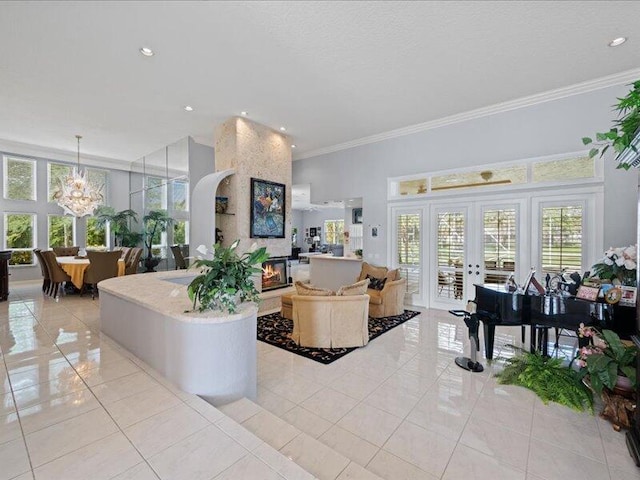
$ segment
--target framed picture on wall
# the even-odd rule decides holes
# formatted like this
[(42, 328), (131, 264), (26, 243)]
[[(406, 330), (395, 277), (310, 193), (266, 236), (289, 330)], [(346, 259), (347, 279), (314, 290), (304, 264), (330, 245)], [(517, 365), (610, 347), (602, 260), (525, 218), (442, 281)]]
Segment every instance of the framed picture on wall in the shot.
[(311, 227), (310, 229), (309, 227), (309, 237), (315, 237), (317, 235), (317, 231), (315, 227)]
[(352, 211), (352, 223), (355, 224), (361, 224), (363, 219), (362, 212), (362, 208), (354, 208)]
[(285, 185), (255, 178), (251, 178), (251, 201), (250, 224), (250, 238), (285, 238)]

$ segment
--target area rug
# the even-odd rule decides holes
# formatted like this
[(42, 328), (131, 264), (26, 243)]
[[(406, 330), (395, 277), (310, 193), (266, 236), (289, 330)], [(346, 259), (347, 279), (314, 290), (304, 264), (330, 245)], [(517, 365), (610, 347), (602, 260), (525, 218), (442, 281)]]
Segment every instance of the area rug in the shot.
[[(353, 351), (358, 347), (329, 349), (304, 347), (298, 345), (289, 338), (293, 328), (293, 321), (282, 317), (279, 312), (262, 316), (257, 318), (257, 339), (274, 346), (325, 364), (329, 364)], [(417, 311), (405, 310), (402, 314), (394, 316), (375, 318), (369, 317), (368, 323), (369, 335), (369, 341), (374, 339), (401, 324), (418, 315)]]

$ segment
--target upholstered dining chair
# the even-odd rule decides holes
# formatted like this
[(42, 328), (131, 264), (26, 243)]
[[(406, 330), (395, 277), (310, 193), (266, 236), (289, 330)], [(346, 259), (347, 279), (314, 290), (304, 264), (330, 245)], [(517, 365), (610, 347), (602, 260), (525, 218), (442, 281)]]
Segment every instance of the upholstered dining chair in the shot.
[(129, 258), (126, 262), (125, 275), (136, 274), (138, 269), (139, 262), (143, 249), (139, 247), (135, 247), (131, 249), (129, 254)]
[(70, 282), (71, 278), (56, 261), (56, 254), (50, 250), (48, 251), (42, 251), (41, 254), (46, 264), (50, 277), (50, 287), (47, 293), (52, 296), (57, 300), (61, 291), (63, 291), (62, 284), (65, 282)]
[(53, 247), (53, 249), (52, 249), (56, 256), (74, 256), (78, 255), (79, 250), (79, 246), (74, 246), (72, 247)]
[(43, 279), (43, 283), (42, 288), (43, 292), (48, 292), (51, 283), (50, 279), (50, 275), (47, 264), (42, 256), (40, 249), (34, 249), (33, 251), (37, 259), (40, 266)]
[(179, 269), (187, 269), (187, 265), (185, 259), (179, 246), (178, 245), (174, 245), (170, 247), (174, 257), (175, 261), (175, 266), (176, 270)]
[(81, 294), (83, 294), (86, 285), (92, 285), (92, 300), (98, 291), (97, 285), (100, 281), (115, 277), (118, 275), (118, 262), (121, 257), (121, 252), (117, 251), (107, 252), (93, 252), (91, 251), (87, 253), (90, 264), (85, 272)]

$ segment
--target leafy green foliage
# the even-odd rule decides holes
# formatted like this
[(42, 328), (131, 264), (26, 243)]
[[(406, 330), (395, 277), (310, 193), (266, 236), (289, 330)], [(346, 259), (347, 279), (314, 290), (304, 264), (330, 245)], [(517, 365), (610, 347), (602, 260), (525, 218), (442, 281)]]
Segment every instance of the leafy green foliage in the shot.
[(545, 404), (551, 401), (571, 408), (578, 411), (583, 411), (587, 410), (593, 413), (593, 397), (591, 391), (582, 383), (580, 374), (571, 368), (564, 366), (562, 360), (543, 356), (537, 353), (531, 353), (521, 349), (521, 353), (513, 358), (506, 359), (506, 365), (503, 371), (496, 375), (500, 384), (508, 384), (521, 386), (529, 389), (538, 395)]
[(137, 213), (130, 209), (117, 212), (112, 207), (102, 206), (96, 210), (96, 227), (100, 227), (109, 223), (111, 231), (114, 235), (116, 246), (123, 246), (134, 247), (140, 242), (141, 236), (139, 233), (130, 231), (130, 222), (137, 223)]
[(246, 301), (258, 302), (259, 294), (251, 278), (253, 274), (261, 272), (261, 268), (254, 267), (254, 265), (260, 265), (269, 258), (264, 246), (252, 252), (246, 252), (240, 257), (236, 252), (240, 240), (236, 240), (230, 247), (224, 247), (219, 244), (214, 245), (214, 258), (210, 260), (196, 260), (195, 266), (202, 269), (203, 273), (195, 278), (188, 287), (188, 294), (193, 304), (193, 308), (202, 311), (213, 309), (219, 309), (232, 314), (236, 312), (236, 302), (240, 303)]
[(625, 346), (615, 332), (608, 330), (603, 330), (601, 334), (606, 346), (603, 348), (599, 346), (593, 346), (583, 348), (589, 353), (585, 356), (583, 351), (580, 352), (586, 363), (585, 367), (581, 369), (580, 373), (582, 377), (589, 375), (592, 388), (600, 394), (605, 387), (612, 390), (616, 384), (618, 375), (627, 376), (630, 380), (634, 390), (637, 382), (635, 365), (637, 352), (634, 346)]
[[(633, 144), (634, 140), (640, 131), (640, 79), (632, 84), (633, 87), (626, 97), (618, 98), (618, 104), (614, 106), (614, 110), (618, 112), (618, 118), (613, 122), (613, 126), (608, 132), (596, 133), (596, 144), (591, 137), (583, 137), (582, 141), (584, 145), (593, 145), (588, 155), (592, 158), (598, 154), (602, 157), (611, 146), (616, 153), (616, 159), (619, 161), (618, 168), (622, 168), (627, 170), (638, 161), (639, 156), (637, 147)], [(626, 162), (621, 162), (621, 155), (629, 149), (636, 153), (631, 160)]]
[(172, 224), (174, 220), (168, 214), (166, 210), (151, 210), (148, 214), (143, 217), (144, 233), (144, 242), (147, 249), (147, 258), (153, 257), (153, 245), (157, 245), (161, 243), (161, 233), (166, 231), (168, 226)]

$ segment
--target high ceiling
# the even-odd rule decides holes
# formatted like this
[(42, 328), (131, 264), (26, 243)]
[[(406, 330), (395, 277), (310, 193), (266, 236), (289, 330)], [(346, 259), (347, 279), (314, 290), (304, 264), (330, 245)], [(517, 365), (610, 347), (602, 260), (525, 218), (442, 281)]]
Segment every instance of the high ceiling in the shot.
[[(0, 3), (0, 139), (74, 151), (76, 132), (83, 135), (83, 153), (131, 161), (189, 134), (202, 143), (212, 144), (214, 126), (245, 109), (254, 121), (276, 128), (286, 126), (298, 158), (347, 142), (640, 67), (638, 24), (640, 1), (525, 2), (413, 2), (4, 2)], [(616, 49), (607, 46), (609, 40), (626, 35), (630, 41)], [(147, 58), (138, 53), (141, 46), (152, 47), (156, 55)], [(194, 112), (183, 111), (186, 104), (193, 106)]]

